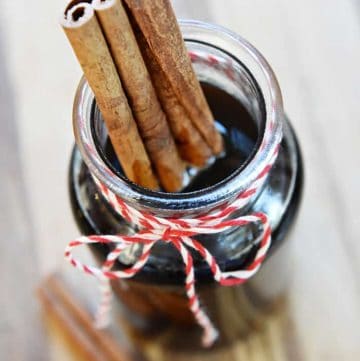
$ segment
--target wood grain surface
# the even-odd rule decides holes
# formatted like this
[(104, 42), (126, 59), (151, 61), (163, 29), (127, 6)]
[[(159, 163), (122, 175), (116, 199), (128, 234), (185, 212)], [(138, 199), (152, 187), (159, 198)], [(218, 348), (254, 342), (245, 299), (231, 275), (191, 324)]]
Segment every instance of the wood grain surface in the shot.
[(0, 295), (0, 359), (4, 359), (19, 360), (31, 359), (46, 360), (43, 356), (47, 349), (36, 312), (37, 306), (33, 293), (35, 285), (38, 281), (37, 256), (37, 250), (33, 248), (34, 236), (32, 218), (25, 187), (17, 134), (16, 121), (17, 111), (16, 106), (15, 91), (8, 75), (9, 64), (5, 61), (6, 57), (5, 50), (3, 46), (3, 39), (0, 35), (0, 58), (2, 59), (0, 69), (0, 103), (1, 115), (0, 148), (0, 182), (1, 186), (0, 197), (1, 210), (0, 215), (1, 248), (0, 255), (0, 284), (2, 288)]
[[(304, 0), (300, 3), (281, 0), (224, 1), (214, 0), (175, 0), (178, 16), (209, 20), (230, 28), (248, 39), (266, 56), (277, 74), (283, 93), (286, 110), (298, 134), (303, 149), (306, 169), (306, 191), (300, 217), (294, 236), (294, 274), (290, 292), (289, 316), (286, 321), (270, 326), (266, 341), (276, 345), (278, 332), (287, 340), (277, 348), (271, 360), (310, 361), (326, 360), (356, 361), (360, 359), (360, 244), (358, 240), (360, 229), (359, 155), (360, 151), (359, 93), (360, 75), (360, 6), (356, 0)], [(71, 118), (72, 98), (81, 73), (57, 20), (63, 2), (41, 0), (31, 3), (0, 0), (0, 81), (1, 130), (0, 135), (0, 198), (1, 202), (0, 227), (2, 238), (0, 260), (0, 281), (4, 288), (0, 296), (0, 360), (64, 360), (60, 347), (54, 341), (48, 345), (38, 326), (38, 317), (32, 289), (38, 279), (62, 263), (63, 250), (68, 240), (77, 235), (68, 204), (66, 184), (67, 166), (72, 143)], [(270, 360), (258, 340), (247, 349), (241, 348), (237, 351), (246, 360)]]

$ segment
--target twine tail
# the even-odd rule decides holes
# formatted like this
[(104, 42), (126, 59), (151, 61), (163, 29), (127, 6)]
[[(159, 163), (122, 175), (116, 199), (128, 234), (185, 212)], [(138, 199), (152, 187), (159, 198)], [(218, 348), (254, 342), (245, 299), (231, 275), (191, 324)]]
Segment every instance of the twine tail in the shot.
[(196, 292), (195, 285), (195, 279), (193, 261), (192, 257), (190, 253), (186, 248), (182, 240), (173, 240), (174, 245), (181, 255), (185, 265), (186, 279), (185, 281), (186, 293), (189, 300), (189, 305), (190, 309), (194, 316), (198, 324), (202, 327), (203, 331), (202, 339), (202, 343), (204, 347), (211, 347), (218, 337), (218, 331), (215, 327), (210, 319), (200, 305), (199, 297)]

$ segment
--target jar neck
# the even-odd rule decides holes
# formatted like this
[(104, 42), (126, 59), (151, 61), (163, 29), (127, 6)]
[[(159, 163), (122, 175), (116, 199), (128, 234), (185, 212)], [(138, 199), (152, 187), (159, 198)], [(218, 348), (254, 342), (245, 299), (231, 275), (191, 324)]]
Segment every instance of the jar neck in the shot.
[[(199, 80), (210, 84), (234, 96), (247, 110), (252, 117), (256, 126), (258, 135), (254, 148), (244, 163), (228, 177), (215, 185), (198, 191), (172, 194), (147, 190), (137, 186), (115, 172), (106, 162), (102, 153), (107, 137), (106, 129), (95, 103), (93, 93), (84, 79), (80, 83), (75, 100), (73, 113), (75, 137), (84, 160), (93, 176), (113, 192), (134, 208), (164, 217), (191, 216), (208, 213), (212, 210), (231, 202), (241, 193), (248, 189), (258, 179), (259, 175), (270, 162), (281, 139), (283, 114), (281, 95), (275, 76), (266, 61), (258, 51), (242, 38), (224, 28), (199, 22), (181, 21), (180, 25)], [(262, 184), (259, 184), (249, 203), (261, 192)], [(267, 178), (262, 178), (263, 183)]]

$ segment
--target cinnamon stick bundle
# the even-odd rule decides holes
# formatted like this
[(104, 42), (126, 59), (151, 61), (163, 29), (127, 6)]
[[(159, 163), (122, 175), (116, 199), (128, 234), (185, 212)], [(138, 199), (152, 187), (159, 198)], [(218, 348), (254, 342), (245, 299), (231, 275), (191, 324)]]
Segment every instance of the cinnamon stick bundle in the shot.
[(218, 155), (223, 151), (223, 144), (221, 136), (216, 129), (213, 117), (194, 71), (169, 0), (72, 0), (66, 9), (61, 23), (87, 78), (108, 129), (109, 136), (117, 156), (127, 177), (141, 186), (157, 190), (160, 184), (165, 191), (180, 191), (184, 185), (185, 167), (183, 160), (197, 166), (204, 166), (213, 154)]
[(179, 191), (183, 186), (183, 181), (185, 166), (179, 155), (165, 115), (159, 102), (148, 71), (142, 56), (132, 28), (124, 8), (120, 0), (94, 0), (92, 4), (104, 34), (128, 98), (132, 110), (137, 122), (140, 133), (163, 188), (168, 191)]
[(142, 186), (152, 189), (158, 189), (158, 182), (152, 170), (150, 161), (139, 133), (116, 69), (102, 32), (91, 5), (87, 3), (80, 3), (68, 8), (61, 21), (62, 26), (82, 67), (86, 78), (93, 92), (107, 127), (112, 144), (127, 177), (134, 182)]
[(193, 124), (201, 134), (208, 145), (216, 155), (223, 151), (223, 144), (221, 136), (217, 131), (214, 124), (214, 120), (192, 66), (174, 13), (169, 0), (124, 0), (143, 35), (148, 45), (153, 57), (157, 62), (163, 71), (169, 82), (179, 102), (183, 105)]

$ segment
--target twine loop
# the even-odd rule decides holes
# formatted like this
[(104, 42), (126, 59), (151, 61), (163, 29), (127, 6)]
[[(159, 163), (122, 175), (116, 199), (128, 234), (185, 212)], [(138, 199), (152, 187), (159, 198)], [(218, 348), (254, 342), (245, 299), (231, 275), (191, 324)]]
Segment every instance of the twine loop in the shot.
[[(150, 257), (153, 246), (158, 242), (166, 242), (172, 245), (180, 254), (185, 267), (185, 288), (189, 303), (189, 307), (197, 322), (203, 329), (202, 343), (206, 347), (211, 346), (218, 337), (218, 332), (209, 317), (202, 308), (195, 287), (194, 261), (190, 249), (197, 252), (209, 267), (216, 282), (223, 286), (233, 286), (242, 284), (250, 278), (258, 271), (266, 256), (271, 244), (271, 229), (267, 215), (263, 213), (255, 213), (247, 215), (236, 215), (250, 200), (265, 180), (277, 156), (279, 147), (276, 147), (273, 157), (260, 173), (253, 184), (246, 190), (237, 196), (232, 203), (207, 215), (193, 218), (164, 218), (140, 211), (129, 205), (94, 177), (95, 182), (100, 192), (118, 214), (132, 224), (136, 225), (139, 229), (138, 233), (131, 235), (103, 235), (83, 236), (69, 243), (65, 251), (65, 258), (75, 267), (83, 272), (97, 277), (100, 281), (102, 297), (95, 323), (100, 327), (106, 326), (109, 321), (112, 293), (110, 284), (111, 280), (131, 278), (141, 271)], [(195, 239), (196, 235), (220, 233), (234, 227), (243, 227), (250, 224), (260, 224), (259, 245), (254, 259), (245, 269), (232, 271), (222, 271), (215, 258), (200, 242)], [(83, 264), (72, 255), (73, 248), (86, 244), (97, 244), (108, 244), (110, 249), (105, 261), (100, 268)], [(142, 245), (139, 256), (133, 265), (125, 269), (117, 270), (112, 269), (115, 263), (122, 252), (135, 243)]]

